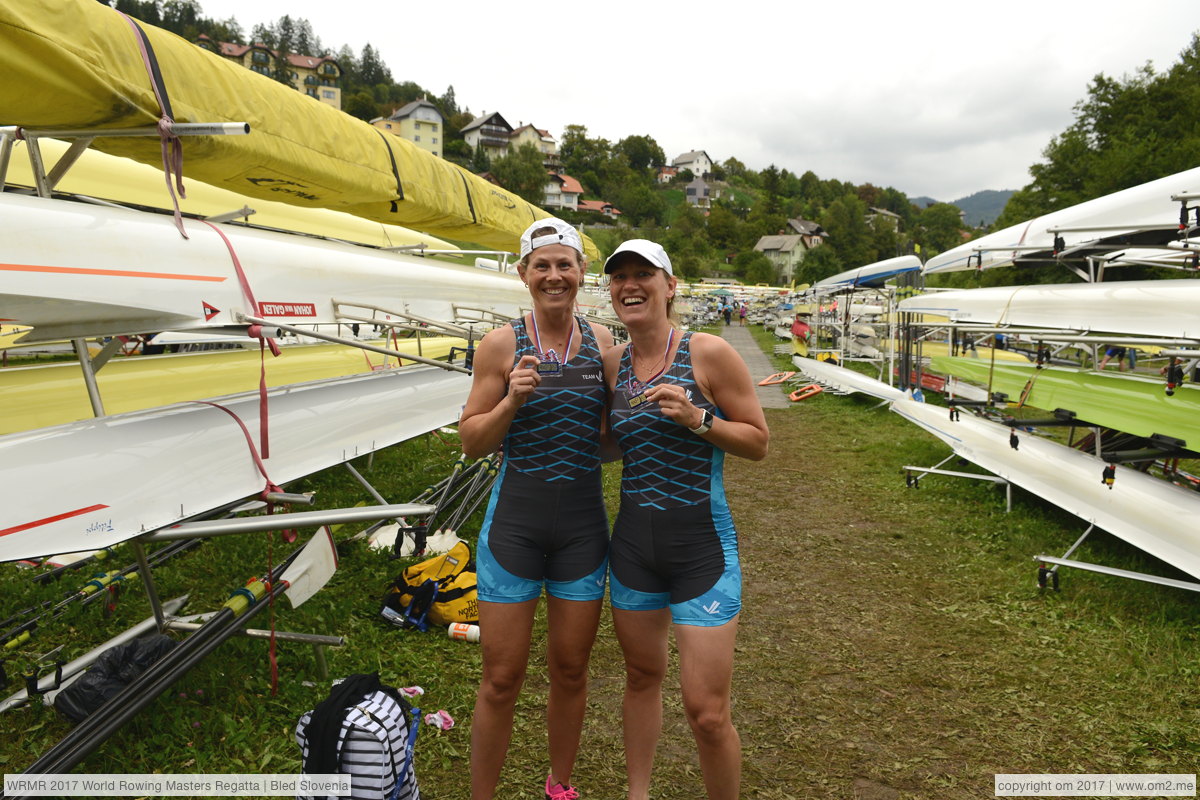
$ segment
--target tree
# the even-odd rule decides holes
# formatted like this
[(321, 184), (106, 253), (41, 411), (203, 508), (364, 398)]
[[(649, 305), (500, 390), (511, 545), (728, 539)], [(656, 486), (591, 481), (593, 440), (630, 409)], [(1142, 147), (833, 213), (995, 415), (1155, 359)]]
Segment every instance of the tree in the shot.
[(358, 66), (358, 78), (361, 83), (371, 87), (380, 84), (392, 84), (392, 77), (390, 71), (372, 46), (368, 43), (363, 47)]
[(642, 183), (632, 183), (621, 190), (616, 196), (616, 203), (621, 210), (625, 221), (630, 224), (637, 226), (648, 224), (662, 224), (666, 214), (666, 204), (661, 195)]
[(708, 239), (720, 250), (734, 250), (742, 247), (744, 236), (742, 230), (743, 224), (733, 212), (722, 202), (718, 202), (711, 207), (707, 223)]
[(449, 118), (456, 115), (460, 112), (457, 102), (455, 92), (453, 85), (449, 85), (443, 95), (437, 99), (437, 104), (444, 117)]
[(368, 122), (379, 115), (377, 106), (370, 92), (361, 90), (347, 96), (343, 96), (342, 109), (345, 113)]
[(744, 163), (732, 156), (723, 161), (723, 170), (726, 174), (728, 179), (744, 178), (748, 171)]
[(548, 176), (544, 166), (541, 153), (530, 143), (526, 142), (515, 151), (511, 151), (506, 155), (492, 161), (491, 171), (496, 180), (504, 187), (534, 205), (544, 203)]
[(824, 244), (807, 251), (803, 260), (797, 268), (794, 278), (797, 284), (804, 283), (813, 284), (820, 280), (843, 271), (843, 263), (834, 249)]
[(744, 275), (745, 282), (752, 284), (775, 284), (779, 282), (779, 275), (774, 263), (762, 253), (757, 252), (753, 254), (760, 257), (754, 259), (747, 265)]
[(866, 265), (874, 262), (874, 251), (871, 245), (871, 232), (865, 218), (867, 207), (855, 194), (847, 194), (830, 204), (820, 222), (829, 235), (829, 242), (821, 247), (831, 247), (842, 264), (849, 268)]
[(961, 244), (963, 240), (961, 234), (962, 226), (959, 208), (947, 203), (936, 203), (919, 212), (918, 221), (917, 238), (925, 256), (931, 256)]
[(468, 144), (460, 138), (454, 139), (447, 137), (444, 142), (442, 153), (443, 158), (466, 168), (470, 168), (473, 152)]
[(619, 141), (614, 150), (624, 156), (630, 168), (634, 170), (645, 170), (653, 166), (665, 164), (665, 155), (662, 149), (652, 137), (646, 136), (629, 136)]
[(771, 215), (776, 215), (780, 214), (781, 204), (782, 176), (776, 165), (772, 164), (760, 172), (761, 185), (763, 196), (764, 214)]
[(747, 249), (738, 253), (733, 260), (733, 273), (744, 280), (749, 280), (748, 275), (753, 265), (765, 261), (770, 271), (773, 271), (773, 265), (768, 257), (763, 253), (757, 250), (751, 249)]
[(273, 43), (272, 48), (275, 52), (271, 74), (273, 80), (293, 88), (293, 70), (288, 57), (295, 51), (294, 41), (295, 37), (295, 29), (290, 16), (284, 14), (273, 28)]
[(197, 0), (166, 0), (162, 6), (162, 26), (168, 30), (182, 35), (190, 27), (196, 27), (201, 18), (202, 10)]
[(489, 171), (492, 165), (491, 158), (480, 142), (475, 148), (472, 154), (470, 169), (476, 173), (480, 173)]
[(870, 246), (873, 253), (871, 257), (872, 261), (878, 261), (899, 256), (903, 238), (895, 225), (881, 215), (878, 215), (870, 226)]
[(565, 172), (577, 178), (589, 193), (602, 196), (605, 192), (604, 177), (607, 171), (604, 165), (612, 159), (612, 148), (609, 142), (603, 139), (593, 139), (588, 136), (586, 126), (573, 124), (566, 126), (559, 148), (559, 154)]

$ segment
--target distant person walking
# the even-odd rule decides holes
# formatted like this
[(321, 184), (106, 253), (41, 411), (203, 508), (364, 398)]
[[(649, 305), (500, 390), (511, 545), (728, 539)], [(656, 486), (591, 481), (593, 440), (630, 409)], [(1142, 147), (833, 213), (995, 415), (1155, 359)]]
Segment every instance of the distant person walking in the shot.
[(1098, 366), (1098, 370), (1103, 371), (1111, 359), (1116, 360), (1119, 371), (1125, 371), (1125, 366), (1123, 361), (1127, 352), (1125, 347), (1117, 346), (1109, 346), (1106, 351)]
[(747, 318), (749, 311), (748, 304), (744, 301), (739, 308), (739, 318), (741, 327), (745, 327), (747, 323)]
[(730, 326), (732, 317), (732, 306), (730, 302), (726, 301), (722, 308), (723, 315), (726, 326)]

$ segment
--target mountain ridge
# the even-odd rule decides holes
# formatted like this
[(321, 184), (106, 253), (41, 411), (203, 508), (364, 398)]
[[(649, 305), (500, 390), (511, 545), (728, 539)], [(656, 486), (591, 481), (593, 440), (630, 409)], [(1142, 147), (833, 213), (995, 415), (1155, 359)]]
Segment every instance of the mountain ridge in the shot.
[[(948, 202), (964, 212), (966, 225), (974, 226), (984, 226), (991, 225), (998, 217), (1015, 190), (981, 190), (970, 195)], [(942, 202), (926, 196), (910, 198), (912, 203), (922, 208), (934, 203)]]

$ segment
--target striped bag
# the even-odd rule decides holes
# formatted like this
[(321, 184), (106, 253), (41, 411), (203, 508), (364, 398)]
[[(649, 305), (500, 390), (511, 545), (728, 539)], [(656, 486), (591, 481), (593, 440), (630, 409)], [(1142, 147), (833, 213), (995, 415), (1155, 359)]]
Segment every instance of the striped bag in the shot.
[[(350, 676), (335, 686), (328, 699), (300, 717), (295, 734), (302, 753), (305, 774), (348, 774), (352, 776), (352, 800), (421, 800), (412, 763), (413, 746), (417, 737), (419, 714), (396, 689), (379, 684), (378, 674)], [(300, 796), (299, 800), (320, 800), (311, 796)]]

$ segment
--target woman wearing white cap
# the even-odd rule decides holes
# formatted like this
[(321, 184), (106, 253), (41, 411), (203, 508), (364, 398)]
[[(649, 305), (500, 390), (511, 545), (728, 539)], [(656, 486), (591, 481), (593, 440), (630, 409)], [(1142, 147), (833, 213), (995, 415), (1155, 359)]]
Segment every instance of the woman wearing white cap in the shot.
[(485, 335), (474, 356), (473, 384), (458, 427), (465, 454), (477, 458), (501, 449), (504, 460), (488, 506), (476, 553), (483, 669), (473, 719), (471, 743), (471, 798), (492, 800), (510, 741), (515, 704), (526, 674), (535, 611), (544, 585), (547, 594), (549, 694), (547, 720), (551, 771), (545, 785), (546, 800), (570, 800), (579, 796), (570, 783), (586, 705), (587, 667), (600, 616), (607, 566), (608, 524), (601, 493), (599, 444), (606, 402), (600, 355), (614, 343), (610, 331), (574, 315), (575, 302), (586, 268), (581, 237), (568, 223), (552, 218), (537, 221), (522, 235), (518, 272), (530, 290), (534, 308), (529, 314)]
[(735, 800), (740, 786), (741, 746), (729, 710), (737, 620), (741, 605), (741, 580), (736, 534), (723, 491), (722, 467), (725, 453), (756, 460), (766, 457), (769, 433), (747, 366), (726, 340), (703, 333), (681, 333), (673, 323), (672, 305), (676, 284), (669, 257), (658, 243), (635, 239), (622, 244), (605, 263), (613, 307), (630, 334), (630, 342), (605, 353), (605, 373), (611, 396), (610, 427), (623, 453), (621, 502), (610, 545), (610, 593), (615, 629), (625, 657), (624, 734), (629, 800), (647, 800), (656, 742), (662, 727), (662, 686), (668, 663), (668, 633), (673, 623), (680, 663), (680, 679), (686, 715), (693, 731), (708, 797), (712, 800)]

